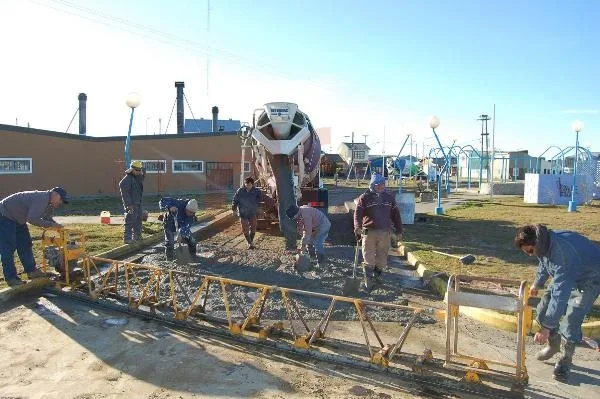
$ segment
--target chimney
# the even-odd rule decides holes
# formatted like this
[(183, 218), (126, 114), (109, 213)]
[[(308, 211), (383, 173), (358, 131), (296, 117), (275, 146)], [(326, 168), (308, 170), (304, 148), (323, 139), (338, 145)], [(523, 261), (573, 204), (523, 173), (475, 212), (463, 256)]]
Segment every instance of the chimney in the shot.
[(212, 109), (212, 131), (213, 133), (218, 132), (218, 116), (219, 110), (217, 106), (213, 106)]
[(183, 104), (184, 96), (183, 90), (185, 86), (183, 82), (175, 82), (175, 86), (177, 89), (176, 101), (177, 105), (177, 134), (184, 134), (184, 102)]
[(86, 108), (87, 96), (85, 93), (81, 93), (78, 95), (79, 105), (79, 134), (82, 135), (86, 135)]

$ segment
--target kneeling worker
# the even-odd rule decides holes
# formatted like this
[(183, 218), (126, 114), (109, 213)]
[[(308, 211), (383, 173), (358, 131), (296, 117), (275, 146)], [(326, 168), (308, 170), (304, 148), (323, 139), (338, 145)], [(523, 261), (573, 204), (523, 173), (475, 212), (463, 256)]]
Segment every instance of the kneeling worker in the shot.
[(554, 378), (564, 382), (568, 380), (575, 349), (582, 339), (582, 324), (585, 317), (592, 309), (594, 303), (600, 294), (600, 247), (579, 233), (571, 231), (549, 230), (543, 224), (520, 226), (514, 238), (515, 246), (529, 256), (537, 256), (539, 263), (534, 282), (530, 289), (530, 296), (538, 296), (538, 290), (543, 288), (547, 280), (552, 276), (552, 282), (537, 306), (536, 322), (540, 325), (540, 331), (535, 334), (534, 342), (546, 345), (536, 356), (539, 361), (547, 361), (560, 352), (559, 357), (554, 367)]
[(324, 243), (328, 235), (331, 225), (331, 223), (323, 212), (316, 208), (305, 205), (299, 207), (292, 205), (286, 210), (286, 215), (291, 219), (297, 221), (297, 232), (302, 235), (300, 251), (302, 255), (310, 252), (308, 248), (310, 244), (314, 245), (318, 263), (321, 267), (325, 264)]
[(167, 213), (158, 218), (163, 221), (165, 240), (166, 254), (168, 258), (172, 258), (174, 254), (174, 244), (175, 240), (186, 243), (192, 259), (195, 259), (196, 253), (197, 241), (191, 231), (191, 226), (195, 223), (196, 219), (195, 215), (198, 209), (198, 202), (194, 199), (178, 199), (167, 197), (163, 197), (159, 202), (159, 208)]

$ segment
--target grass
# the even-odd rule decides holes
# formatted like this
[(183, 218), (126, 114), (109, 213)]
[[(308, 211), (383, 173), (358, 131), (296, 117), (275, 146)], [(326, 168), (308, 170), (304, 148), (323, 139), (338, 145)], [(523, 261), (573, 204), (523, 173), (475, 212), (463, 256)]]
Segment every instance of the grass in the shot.
[[(577, 231), (595, 241), (600, 243), (600, 230), (596, 227), (600, 216), (600, 205), (580, 206), (577, 213), (568, 213), (565, 206), (558, 206), (523, 203), (522, 197), (496, 197), (496, 198), (471, 201), (461, 206), (447, 209), (445, 216), (427, 215), (428, 221), (405, 226), (405, 244), (413, 249), (415, 253), (431, 270), (492, 277), (498, 277), (532, 281), (537, 267), (537, 259), (526, 255), (514, 248), (512, 241), (517, 228), (522, 225), (541, 223), (552, 229), (565, 229)], [(472, 265), (462, 265), (458, 260), (430, 252), (435, 249), (457, 255), (474, 254), (478, 260)]]

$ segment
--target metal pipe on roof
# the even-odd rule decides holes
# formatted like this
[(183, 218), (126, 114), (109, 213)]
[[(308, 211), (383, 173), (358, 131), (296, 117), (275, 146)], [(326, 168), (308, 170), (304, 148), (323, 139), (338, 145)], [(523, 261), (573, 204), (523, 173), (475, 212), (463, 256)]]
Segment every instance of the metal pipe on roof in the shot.
[(177, 89), (176, 101), (177, 107), (177, 134), (184, 134), (184, 105), (183, 101), (184, 97), (183, 90), (185, 86), (184, 82), (175, 82), (175, 86)]
[(84, 93), (79, 93), (78, 97), (79, 103), (79, 134), (82, 135), (86, 135), (86, 111), (87, 95)]
[(219, 109), (217, 106), (213, 106), (212, 109), (212, 132), (215, 133), (218, 131), (218, 117)]

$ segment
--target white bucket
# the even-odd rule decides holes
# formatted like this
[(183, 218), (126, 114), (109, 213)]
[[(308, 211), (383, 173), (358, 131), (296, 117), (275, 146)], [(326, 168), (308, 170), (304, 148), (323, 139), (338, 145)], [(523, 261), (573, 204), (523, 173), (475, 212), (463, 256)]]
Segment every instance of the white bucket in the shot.
[(101, 224), (110, 224), (110, 219), (111, 215), (109, 211), (102, 211), (100, 215), (100, 220)]
[(415, 198), (414, 193), (396, 193), (396, 202), (400, 209), (401, 219), (403, 224), (414, 224), (415, 212)]

